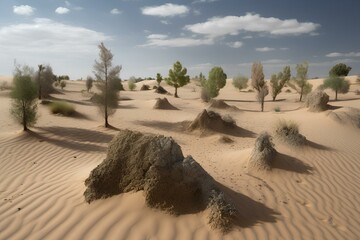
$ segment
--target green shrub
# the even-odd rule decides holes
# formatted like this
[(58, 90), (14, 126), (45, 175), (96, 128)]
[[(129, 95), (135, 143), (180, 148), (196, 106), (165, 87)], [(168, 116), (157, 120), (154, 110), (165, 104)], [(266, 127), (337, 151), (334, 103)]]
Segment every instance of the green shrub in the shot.
[(57, 101), (52, 103), (51, 103), (49, 107), (50, 107), (50, 111), (54, 114), (61, 114), (65, 116), (70, 116), (75, 113), (75, 108), (73, 105), (63, 101)]
[(134, 91), (136, 89), (136, 85), (134, 80), (129, 80), (128, 82), (128, 86), (131, 91)]
[(274, 109), (275, 112), (280, 112), (281, 110), (282, 109), (278, 106), (274, 107)]

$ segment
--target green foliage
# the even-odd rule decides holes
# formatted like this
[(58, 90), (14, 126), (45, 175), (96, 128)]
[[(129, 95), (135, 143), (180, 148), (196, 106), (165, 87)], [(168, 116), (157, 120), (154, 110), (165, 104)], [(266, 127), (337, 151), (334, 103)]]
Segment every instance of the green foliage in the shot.
[(56, 78), (60, 81), (63, 80), (70, 80), (69, 76), (67, 75), (61, 75)]
[(36, 86), (32, 80), (30, 75), (25, 75), (20, 71), (14, 74), (13, 83), (13, 88), (11, 92), (12, 104), (10, 111), (15, 120), (19, 123), (23, 125), (24, 132), (28, 129), (28, 126), (32, 126), (36, 123), (37, 117), (37, 100), (36, 102), (37, 94), (37, 90)]
[(274, 109), (275, 112), (280, 112), (281, 110), (282, 109), (278, 106), (274, 107)]
[(213, 98), (219, 95), (219, 93), (220, 89), (224, 87), (226, 84), (227, 75), (226, 75), (221, 67), (216, 66), (211, 69), (209, 73), (209, 77), (206, 83), (206, 87), (208, 91), (211, 98)]
[(108, 116), (114, 114), (118, 105), (118, 95), (119, 89), (114, 87), (115, 81), (120, 80), (119, 75), (122, 67), (118, 65), (112, 68), (113, 55), (109, 49), (108, 50), (102, 42), (98, 47), (100, 51), (99, 54), (99, 60), (96, 60), (94, 66), (94, 71), (96, 78), (98, 81), (97, 87), (100, 91), (99, 95), (94, 96), (94, 100), (98, 105), (100, 110), (103, 114), (105, 122), (105, 127), (109, 127)]
[(90, 76), (88, 76), (86, 80), (86, 86), (87, 92), (89, 92), (93, 86), (93, 82), (94, 82), (93, 78)]
[(348, 92), (350, 87), (350, 82), (344, 79), (344, 77), (334, 76), (336, 75), (331, 75), (330, 77), (324, 80), (323, 87), (332, 89), (336, 93), (335, 96), (335, 100), (337, 100), (337, 97), (338, 93), (344, 94)]
[(303, 96), (308, 94), (310, 93), (312, 89), (312, 85), (309, 83), (308, 82), (308, 64), (309, 63), (305, 62), (301, 64), (297, 64), (296, 68), (297, 72), (296, 77), (289, 82), (288, 81), (288, 85), (296, 91), (296, 92), (300, 94), (299, 102), (300, 101), (302, 101)]
[(332, 68), (329, 72), (329, 76), (337, 76), (341, 77), (341, 76), (343, 77), (348, 75), (352, 68), (343, 63), (338, 63), (340, 64), (337, 64), (333, 67)]
[(61, 114), (65, 116), (70, 116), (75, 113), (75, 109), (73, 105), (69, 103), (62, 101), (57, 101), (49, 104), (50, 111), (54, 114)]
[(63, 79), (61, 82), (60, 80), (60, 86), (62, 90), (65, 86), (66, 88), (66, 83)]
[(134, 91), (136, 88), (136, 84), (134, 79), (130, 79), (129, 81), (128, 79), (128, 86), (130, 91)]
[(263, 66), (261, 63), (262, 62), (254, 62), (252, 66), (252, 68), (251, 73), (252, 71), (251, 80), (251, 84), (253, 88), (257, 91), (257, 98), (261, 105), (261, 110), (263, 113), (264, 107), (264, 102), (265, 96), (267, 96), (269, 92), (268, 87), (264, 79)]
[(38, 91), (38, 95), (39, 99), (45, 98), (49, 97), (49, 94), (53, 93), (54, 89), (53, 87), (53, 83), (56, 82), (57, 78), (56, 75), (54, 75), (52, 67), (49, 65), (45, 66), (41, 65), (38, 65), (38, 70), (35, 75), (35, 81), (37, 85)]
[(278, 94), (281, 93), (282, 90), (286, 83), (289, 82), (291, 75), (291, 73), (290, 66), (285, 66), (287, 67), (284, 67), (283, 71), (278, 73), (277, 75), (273, 74), (270, 81), (271, 90), (271, 94), (273, 98), (273, 101), (275, 101)]
[(248, 87), (248, 81), (249, 79), (247, 77), (239, 75), (240, 76), (237, 76), (233, 78), (233, 82), (232, 83), (235, 88), (239, 89), (239, 91)]
[(190, 78), (187, 74), (187, 69), (182, 67), (182, 64), (178, 61), (174, 63), (173, 67), (174, 68), (169, 70), (169, 76), (166, 80), (167, 83), (175, 88), (175, 92), (173, 96), (178, 97), (177, 90), (178, 88), (183, 86), (189, 83), (190, 82)]
[(163, 78), (161, 74), (159, 73), (157, 73), (156, 78), (156, 80), (158, 84), (159, 87), (161, 82), (162, 82)]

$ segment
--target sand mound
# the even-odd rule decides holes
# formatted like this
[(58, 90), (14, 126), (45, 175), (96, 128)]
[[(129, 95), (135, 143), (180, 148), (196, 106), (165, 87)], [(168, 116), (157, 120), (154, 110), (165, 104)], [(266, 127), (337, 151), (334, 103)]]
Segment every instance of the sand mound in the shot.
[(163, 94), (167, 94), (169, 92), (166, 90), (161, 86), (160, 86), (156, 88), (155, 93)]
[(360, 128), (360, 109), (349, 107), (345, 107), (343, 108), (337, 109), (330, 112), (328, 115), (330, 118), (342, 124), (345, 124), (350, 125), (357, 128)]
[(316, 112), (324, 111), (328, 109), (328, 105), (327, 104), (329, 100), (329, 96), (324, 92), (320, 90), (316, 90), (307, 95), (305, 102), (305, 106), (309, 108), (309, 111)]
[(167, 98), (158, 98), (157, 97), (156, 102), (153, 108), (155, 109), (172, 110), (178, 110), (178, 108), (177, 108), (170, 104), (170, 103), (167, 99)]
[(143, 84), (140, 89), (140, 91), (145, 91), (150, 90), (150, 86), (145, 84)]
[(223, 109), (234, 110), (238, 110), (238, 108), (234, 106), (231, 106), (226, 103), (222, 100), (220, 100), (212, 99), (210, 102), (209, 108)]
[[(215, 186), (215, 182), (211, 176), (190, 156), (184, 158), (180, 147), (171, 137), (167, 137), (154, 135), (145, 135), (139, 132), (135, 132), (128, 130), (123, 130), (118, 133), (110, 143), (108, 150), (107, 157), (104, 161), (91, 171), (90, 176), (86, 179), (85, 184), (88, 187), (84, 193), (85, 199), (89, 203), (97, 199), (110, 197), (110, 196), (126, 192), (144, 190), (146, 204), (151, 207), (163, 210), (176, 214), (183, 214), (197, 212), (205, 209), (211, 199), (211, 195), (213, 191), (220, 194)], [(218, 227), (222, 229), (223, 225)]]
[(274, 147), (271, 136), (266, 132), (262, 132), (258, 137), (255, 142), (255, 146), (248, 161), (248, 169), (265, 170), (271, 170), (273, 160), (277, 153), (277, 152)]
[(224, 115), (223, 117), (219, 114), (215, 112), (211, 111), (208, 111), (204, 109), (195, 119), (189, 126), (188, 129), (191, 131), (198, 129), (203, 131), (206, 130), (211, 130), (219, 132), (230, 129), (235, 127), (236, 125), (235, 121), (228, 115)]

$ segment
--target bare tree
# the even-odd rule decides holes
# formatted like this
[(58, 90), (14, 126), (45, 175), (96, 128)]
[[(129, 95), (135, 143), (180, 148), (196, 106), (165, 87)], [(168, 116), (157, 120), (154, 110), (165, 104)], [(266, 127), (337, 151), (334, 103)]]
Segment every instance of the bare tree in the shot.
[(267, 96), (269, 92), (268, 87), (264, 79), (263, 66), (261, 63), (262, 62), (254, 62), (252, 66), (252, 68), (251, 73), (252, 71), (251, 80), (251, 84), (253, 88), (257, 91), (257, 98), (259, 102), (261, 105), (261, 110), (263, 113), (264, 107), (264, 102), (265, 96)]

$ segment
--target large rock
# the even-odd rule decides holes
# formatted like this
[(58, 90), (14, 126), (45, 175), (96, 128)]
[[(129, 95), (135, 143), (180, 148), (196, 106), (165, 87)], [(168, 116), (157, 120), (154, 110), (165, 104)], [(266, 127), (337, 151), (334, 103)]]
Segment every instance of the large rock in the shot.
[(317, 112), (324, 111), (328, 109), (328, 105), (329, 97), (324, 91), (320, 90), (316, 90), (307, 95), (305, 102), (305, 106), (309, 108), (309, 111)]
[(258, 137), (255, 142), (255, 146), (248, 161), (248, 168), (250, 169), (261, 170), (271, 170), (273, 164), (273, 160), (276, 156), (277, 152), (274, 147), (271, 136), (266, 132), (262, 132)]

